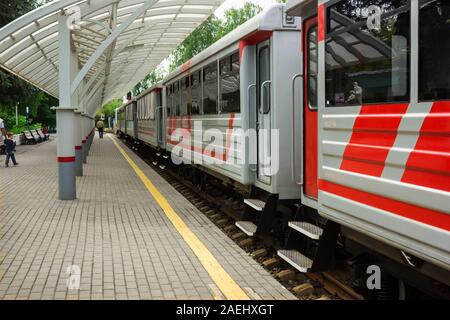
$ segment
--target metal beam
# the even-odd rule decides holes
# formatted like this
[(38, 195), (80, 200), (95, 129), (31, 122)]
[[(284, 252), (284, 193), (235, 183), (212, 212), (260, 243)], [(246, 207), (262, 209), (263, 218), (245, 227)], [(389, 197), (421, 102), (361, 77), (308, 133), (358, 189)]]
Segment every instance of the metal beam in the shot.
[(118, 27), (113, 30), (113, 31), (97, 49), (84, 66), (77, 76), (72, 84), (71, 88), (71, 92), (74, 93), (77, 89), (82, 80), (98, 59), (115, 40), (119, 37), (121, 33), (129, 27), (140, 15), (144, 14), (151, 6), (155, 4), (159, 0), (148, 0), (143, 3), (141, 7), (140, 7)]

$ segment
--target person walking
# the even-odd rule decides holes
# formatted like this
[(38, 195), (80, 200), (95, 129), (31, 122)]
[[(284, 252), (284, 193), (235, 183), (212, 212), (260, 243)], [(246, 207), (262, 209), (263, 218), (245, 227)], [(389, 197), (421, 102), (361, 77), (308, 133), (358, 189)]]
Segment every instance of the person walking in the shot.
[(16, 166), (19, 164), (16, 161), (15, 155), (16, 149), (15, 151), (16, 145), (16, 144), (14, 140), (13, 139), (13, 134), (10, 132), (8, 132), (6, 136), (6, 138), (4, 142), (5, 144), (6, 158), (5, 163), (5, 167), (9, 167), (9, 163), (11, 159), (15, 167)]
[(99, 138), (102, 139), (103, 139), (104, 131), (104, 122), (101, 120), (97, 122), (97, 128), (99, 132)]

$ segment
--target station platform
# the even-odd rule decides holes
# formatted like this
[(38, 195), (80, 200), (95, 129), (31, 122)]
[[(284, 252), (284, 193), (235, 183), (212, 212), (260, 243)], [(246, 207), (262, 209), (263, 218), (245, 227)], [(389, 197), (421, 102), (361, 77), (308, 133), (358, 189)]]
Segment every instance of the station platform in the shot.
[(56, 150), (55, 136), (51, 141), (33, 146), (19, 146), (17, 152), (18, 167), (4, 168), (4, 156), (1, 156), (0, 179), (0, 299), (183, 299), (237, 299), (295, 299), (295, 297), (160, 176), (112, 135), (108, 135), (102, 140), (96, 138), (84, 169), (84, 176), (77, 178), (77, 201), (58, 201)]

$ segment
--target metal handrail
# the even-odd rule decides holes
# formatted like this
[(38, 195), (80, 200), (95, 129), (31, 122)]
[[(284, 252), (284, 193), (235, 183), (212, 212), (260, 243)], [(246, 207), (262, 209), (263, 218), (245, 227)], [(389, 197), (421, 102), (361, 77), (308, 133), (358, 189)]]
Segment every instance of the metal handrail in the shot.
[[(247, 102), (248, 110), (250, 110), (250, 90), (254, 87), (256, 90), (256, 84), (252, 84), (248, 86), (247, 91)], [(253, 164), (249, 164), (249, 170), (253, 172), (257, 172), (257, 168), (252, 168)]]
[(270, 80), (265, 80), (261, 85), (261, 104), (259, 110), (260, 114), (264, 114), (264, 89), (267, 84), (271, 84), (273, 82)]
[(296, 178), (296, 151), (295, 126), (296, 123), (295, 118), (295, 88), (296, 80), (299, 78), (303, 78), (303, 74), (297, 74), (293, 76), (292, 81), (292, 129), (291, 127), (292, 135), (291, 156), (292, 164), (291, 170), (292, 178), (294, 182), (298, 185), (302, 185), (304, 183), (301, 181), (297, 181)]

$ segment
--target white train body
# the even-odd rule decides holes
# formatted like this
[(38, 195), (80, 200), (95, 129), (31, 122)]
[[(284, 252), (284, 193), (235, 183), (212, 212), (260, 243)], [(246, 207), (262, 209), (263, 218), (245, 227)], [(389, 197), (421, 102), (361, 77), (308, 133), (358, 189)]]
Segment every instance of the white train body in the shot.
[[(422, 35), (430, 31), (419, 26), (420, 15), (434, 16), (434, 22), (447, 21), (438, 14), (450, 15), (448, 5), (436, 0), (396, 1), (392, 8), (386, 4), (373, 21), (360, 14), (370, 7), (376, 15), (379, 1), (365, 0), (358, 2), (347, 0), (292, 0), (286, 5), (276, 5), (243, 25), (204, 51), (137, 98), (137, 119), (134, 126), (118, 112), (118, 130), (158, 150), (179, 152), (196, 167), (224, 180), (262, 190), (278, 200), (292, 200), (318, 213), (321, 218), (339, 225), (340, 235), (431, 278), (450, 284), (450, 82), (449, 45), (444, 43), (442, 51), (429, 49), (425, 54)], [(276, 130), (278, 137), (265, 139), (234, 141), (233, 134), (252, 130)], [(267, 165), (261, 164), (259, 151), (265, 148), (279, 155), (278, 163), (271, 162), (274, 174), (266, 174)], [(284, 253), (279, 255), (302, 271), (315, 270), (314, 262), (307, 266), (300, 266)], [(377, 33), (387, 23), (394, 23), (387, 40), (382, 40)], [(450, 36), (445, 23), (440, 29), (431, 31), (448, 43)], [(224, 138), (219, 144), (203, 135), (211, 129)], [(173, 134), (178, 129), (188, 133), (188, 140), (179, 141)], [(121, 109), (130, 119), (135, 105), (130, 103)], [(223, 160), (220, 164), (195, 162), (203, 153), (203, 159)], [(239, 226), (247, 235), (259, 234), (259, 226), (248, 232)], [(346, 9), (353, 5), (362, 6), (359, 11)], [(247, 161), (256, 154), (258, 160), (254, 164)], [(445, 61), (440, 67), (433, 60)], [(443, 6), (443, 10), (435, 10), (434, 6)], [(264, 216), (266, 208), (260, 208)], [(273, 230), (265, 225), (265, 231)]]
[[(281, 199), (294, 199), (300, 197), (301, 189), (291, 178), (291, 117), (292, 111), (290, 93), (291, 78), (300, 71), (301, 66), (297, 56), (300, 45), (299, 20), (285, 21), (284, 6), (276, 5), (243, 25), (216, 43), (173, 72), (161, 83), (151, 88), (136, 98), (137, 104), (136, 121), (136, 135), (130, 133), (131, 127), (127, 127), (127, 135), (140, 140), (154, 147), (164, 148), (170, 153), (177, 144), (185, 150), (179, 153), (192, 162), (202, 156), (202, 167), (243, 185), (254, 185), (271, 193), (278, 194)], [(264, 175), (258, 164), (248, 164), (243, 158), (247, 159), (257, 152), (257, 147), (246, 139), (247, 146), (243, 147), (240, 140), (234, 138), (239, 130), (246, 132), (250, 129), (257, 130), (257, 121), (259, 129), (265, 129), (269, 134), (273, 128), (279, 130), (281, 144), (272, 146), (280, 156), (275, 175)], [(174, 138), (173, 133), (178, 129), (184, 129), (190, 132), (191, 146), (182, 143)], [(259, 96), (263, 86), (271, 91), (270, 98), (266, 98), (267, 111), (258, 116), (261, 107)], [(211, 129), (221, 132), (223, 140), (219, 142), (205, 140), (204, 135)], [(258, 79), (258, 67), (264, 68), (266, 79)], [(264, 65), (259, 66), (258, 52), (265, 57)], [(127, 115), (132, 112), (130, 104), (124, 107)], [(165, 136), (158, 139), (158, 129), (165, 132)], [(160, 105), (157, 101), (156, 91), (161, 92)], [(196, 130), (204, 134), (195, 134), (194, 124), (200, 125)], [(157, 126), (157, 118), (165, 118), (161, 122), (161, 126)], [(300, 159), (300, 143), (297, 152)]]
[[(374, 239), (399, 249), (390, 254), (394, 260), (403, 260), (412, 265), (416, 257), (429, 262), (417, 267), (430, 276), (449, 278), (447, 273), (437, 272), (436, 266), (450, 271), (450, 93), (449, 30), (450, 5), (442, 1), (386, 1), (382, 7), (378, 1), (366, 0), (357, 3), (349, 0), (329, 1), (294, 0), (288, 3), (288, 13), (302, 18), (304, 26), (312, 22), (318, 33), (317, 59), (318, 143), (318, 201), (320, 214), (347, 227), (347, 236), (368, 244)], [(431, 50), (429, 42), (433, 36), (444, 41), (439, 50)], [(379, 36), (378, 31), (390, 24), (389, 33)], [(435, 24), (430, 29), (422, 19), (432, 19)]]

